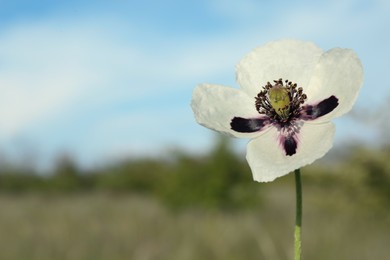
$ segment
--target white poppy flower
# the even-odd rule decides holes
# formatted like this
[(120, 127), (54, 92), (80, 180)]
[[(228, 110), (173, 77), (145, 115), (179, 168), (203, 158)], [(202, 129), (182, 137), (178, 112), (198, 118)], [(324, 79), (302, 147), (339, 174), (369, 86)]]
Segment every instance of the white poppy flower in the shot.
[(219, 85), (203, 84), (196, 87), (194, 91), (191, 105), (198, 123), (208, 128), (242, 138), (251, 138), (248, 144), (246, 157), (251, 169), (255, 180), (261, 182), (268, 182), (306, 165), (325, 155), (332, 145), (334, 137), (335, 127), (330, 120), (351, 110), (363, 81), (363, 69), (360, 61), (356, 54), (350, 49), (335, 48), (325, 52), (313, 43), (293, 40), (284, 40), (272, 42), (255, 49), (240, 61), (236, 68), (237, 80), (242, 89), (235, 89)]

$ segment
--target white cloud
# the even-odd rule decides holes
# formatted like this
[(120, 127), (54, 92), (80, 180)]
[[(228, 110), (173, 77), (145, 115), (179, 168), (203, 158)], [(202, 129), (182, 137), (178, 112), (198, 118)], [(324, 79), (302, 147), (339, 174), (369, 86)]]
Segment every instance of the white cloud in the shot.
[[(172, 134), (173, 124), (167, 125), (163, 115), (168, 112), (163, 106), (168, 103), (163, 100), (168, 93), (174, 93), (178, 90), (188, 96), (180, 96), (188, 102), (194, 85), (215, 75), (221, 75), (227, 71), (234, 72), (234, 66), (241, 50), (233, 47), (237, 42), (226, 42), (218, 36), (212, 39), (182, 38), (173, 42), (168, 38), (156, 40), (155, 46), (143, 46), (136, 33), (126, 31), (126, 37), (122, 34), (121, 23), (111, 21), (118, 31), (112, 32), (102, 24), (108, 24), (104, 19), (72, 21), (72, 23), (60, 22), (51, 18), (40, 22), (15, 25), (0, 33), (0, 138), (3, 150), (11, 149), (16, 139), (31, 140), (43, 154), (44, 158), (53, 158), (53, 152), (74, 151), (81, 157), (88, 157), (89, 162), (93, 156), (112, 154), (123, 154), (133, 151), (141, 153), (150, 153), (162, 144), (171, 143), (177, 140), (185, 144), (182, 133)], [(169, 112), (172, 116), (170, 120), (186, 117), (185, 124), (190, 125), (194, 124), (190, 110), (183, 113), (183, 108), (173, 105)], [(152, 132), (149, 117), (158, 124), (159, 131), (154, 133), (155, 143), (143, 135), (147, 132)], [(158, 101), (157, 97), (161, 97), (162, 102), (154, 104), (146, 110), (141, 103), (151, 97)], [(130, 104), (135, 103), (134, 107), (125, 111), (114, 111), (118, 103)], [(79, 120), (94, 118), (87, 127)], [(62, 121), (63, 128), (55, 126)], [(156, 118), (157, 111), (162, 111)]]
[(138, 35), (129, 35), (124, 40), (122, 35), (109, 32), (104, 26), (100, 27), (105, 21), (100, 19), (95, 22), (75, 21), (67, 26), (51, 26), (59, 23), (51, 20), (42, 21), (38, 23), (22, 24), (12, 27), (0, 35), (0, 114), (1, 134), (11, 136), (32, 125), (70, 111), (74, 112), (78, 110), (77, 106), (83, 106), (97, 102), (112, 102), (117, 99), (128, 99), (129, 101), (155, 93), (165, 92), (161, 85), (172, 89), (181, 87), (176, 83), (206, 78), (212, 75), (218, 75), (227, 70), (232, 70), (237, 56), (229, 52), (237, 42), (225, 42), (221, 37), (202, 42), (204, 39), (183, 39), (159, 50), (160, 44), (169, 40), (163, 39), (155, 45), (156, 49), (140, 46), (138, 42), (131, 40)]
[(92, 39), (83, 38), (80, 34), (68, 32), (60, 32), (39, 24), (34, 26), (28, 25), (17, 27), (0, 36), (0, 92), (0, 122), (2, 126), (2, 134), (11, 135), (34, 122), (54, 116), (66, 107), (71, 105), (77, 96), (88, 93), (104, 79), (104, 71), (100, 70), (98, 66), (93, 65), (94, 54), (89, 51), (88, 47)]

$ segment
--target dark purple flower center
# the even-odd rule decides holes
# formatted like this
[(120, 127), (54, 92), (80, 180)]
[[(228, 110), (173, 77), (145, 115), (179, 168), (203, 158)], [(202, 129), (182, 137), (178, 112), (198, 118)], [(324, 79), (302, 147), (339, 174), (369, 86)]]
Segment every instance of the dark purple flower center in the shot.
[[(284, 86), (282, 79), (273, 81), (275, 84), (273, 85), (269, 82), (267, 83), (255, 98), (255, 103), (256, 109), (260, 114), (264, 114), (271, 119), (273, 123), (277, 124), (282, 127), (287, 126), (297, 118), (299, 117), (301, 110), (301, 106), (307, 98), (306, 94), (303, 93), (303, 89), (300, 87), (298, 88), (296, 83), (286, 80)], [(277, 89), (279, 93), (275, 99), (272, 94)]]
[(338, 106), (338, 98), (332, 95), (316, 104), (304, 104), (308, 96), (303, 93), (303, 88), (298, 86), (290, 81), (280, 79), (274, 81), (274, 85), (268, 82), (262, 89), (255, 98), (255, 107), (259, 114), (259, 117), (250, 118), (234, 117), (231, 121), (230, 125), (232, 130), (243, 133), (249, 133), (262, 131), (269, 126), (273, 126), (277, 128), (279, 132), (279, 142), (284, 151), (287, 156), (291, 156), (295, 154), (298, 148), (299, 133), (304, 121), (314, 120), (331, 112)]

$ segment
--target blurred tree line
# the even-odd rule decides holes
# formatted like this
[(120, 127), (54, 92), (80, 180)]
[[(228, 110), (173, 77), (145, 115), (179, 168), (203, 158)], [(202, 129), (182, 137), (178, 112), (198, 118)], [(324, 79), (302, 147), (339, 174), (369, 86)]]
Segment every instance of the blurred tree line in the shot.
[(185, 205), (215, 207), (228, 207), (245, 206), (255, 201), (256, 187), (253, 183), (249, 167), (242, 156), (238, 156), (231, 150), (229, 137), (220, 137), (215, 146), (208, 154), (201, 156), (188, 155), (179, 151), (174, 152), (166, 159), (131, 159), (90, 171), (82, 171), (68, 155), (60, 157), (52, 173), (44, 175), (38, 174), (31, 169), (8, 166), (0, 169), (0, 192), (16, 194), (29, 192), (60, 193), (70, 193), (99, 191), (115, 193), (135, 193), (157, 197), (176, 209)]
[[(145, 159), (129, 160), (90, 171), (82, 171), (71, 158), (66, 156), (61, 157), (52, 173), (47, 175), (38, 174), (31, 169), (12, 167), (2, 167), (0, 174), (0, 192), (12, 194), (34, 192), (54, 194), (101, 191), (115, 193), (134, 193), (157, 197), (173, 208), (180, 208), (184, 206), (197, 206), (217, 208), (249, 207), (260, 202), (263, 184), (253, 182), (251, 173), (243, 155), (238, 155), (233, 152), (230, 146), (230, 139), (226, 137), (219, 137), (214, 147), (208, 154), (201, 156), (190, 155), (180, 152), (173, 152), (168, 159)], [(348, 152), (341, 156), (337, 160), (317, 162), (303, 169), (305, 186), (309, 185), (323, 189), (332, 188), (339, 188), (353, 194), (370, 194), (370, 198), (367, 203), (390, 206), (390, 147), (371, 149), (364, 147), (354, 146), (346, 148)], [(283, 183), (283, 177), (276, 182)]]

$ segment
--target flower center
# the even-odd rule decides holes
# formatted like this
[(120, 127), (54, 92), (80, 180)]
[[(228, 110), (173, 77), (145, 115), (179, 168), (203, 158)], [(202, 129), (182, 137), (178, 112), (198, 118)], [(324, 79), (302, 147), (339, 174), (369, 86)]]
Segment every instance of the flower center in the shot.
[(264, 114), (278, 123), (283, 125), (288, 123), (292, 121), (293, 119), (298, 117), (301, 109), (301, 106), (305, 101), (307, 97), (303, 92), (303, 90), (301, 87), (297, 87), (297, 84), (287, 80), (283, 82), (282, 78), (278, 80), (274, 80), (273, 86), (269, 81), (263, 88), (261, 92), (257, 95), (255, 105), (257, 110), (260, 114)]

